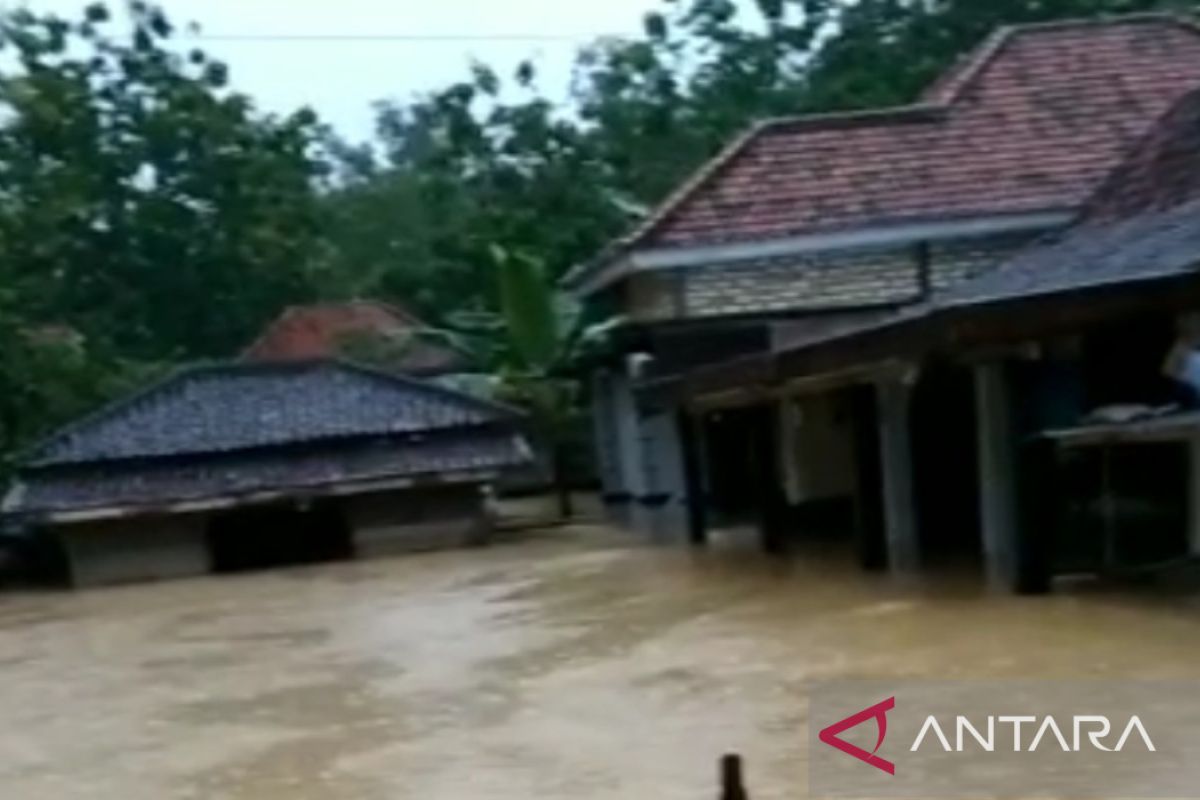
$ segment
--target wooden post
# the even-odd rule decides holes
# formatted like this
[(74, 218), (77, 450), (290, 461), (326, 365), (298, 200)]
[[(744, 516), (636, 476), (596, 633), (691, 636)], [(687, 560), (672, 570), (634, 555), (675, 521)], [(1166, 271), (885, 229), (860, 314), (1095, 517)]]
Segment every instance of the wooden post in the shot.
[(893, 574), (902, 575), (915, 573), (919, 567), (920, 558), (915, 503), (910, 415), (912, 387), (905, 376), (886, 377), (877, 384), (883, 485), (883, 498), (889, 569)]
[(1012, 590), (1015, 582), (1018, 517), (1016, 475), (1016, 429), (1013, 419), (1012, 401), (1004, 362), (990, 362), (975, 366), (976, 420), (978, 443), (978, 472), (982, 539), (986, 573), (990, 585), (995, 589)]
[(744, 784), (741, 756), (734, 754), (727, 754), (721, 758), (720, 768), (721, 793), (718, 800), (751, 800)]

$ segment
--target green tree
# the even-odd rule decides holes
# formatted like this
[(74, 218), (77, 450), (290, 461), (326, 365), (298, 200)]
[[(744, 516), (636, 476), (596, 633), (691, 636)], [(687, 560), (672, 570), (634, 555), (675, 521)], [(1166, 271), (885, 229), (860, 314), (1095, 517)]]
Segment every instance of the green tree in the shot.
[(512, 249), (538, 254), (549, 267), (551, 281), (571, 264), (595, 252), (627, 223), (628, 215), (605, 192), (606, 179), (579, 125), (532, 92), (533, 68), (523, 67), (511, 81), (520, 100), (502, 101), (502, 80), (480, 65), (469, 79), (407, 105), (381, 104), (378, 139), (370, 153), (342, 150), (341, 184), (327, 198), (339, 266), (330, 273), (335, 283), (331, 292), (344, 295), (379, 295), (400, 299), (436, 323), (457, 310), (497, 310), (499, 301), (489, 248), (497, 241)]
[(62, 424), (137, 384), (161, 372), (161, 365), (132, 362), (93, 348), (76, 331), (60, 326), (31, 326), (21, 319), (14, 292), (0, 290), (0, 481), (7, 477), (14, 465), (11, 461), (21, 448), (53, 426)]
[(378, 136), (368, 148), (339, 148), (337, 187), (327, 198), (335, 256), (326, 291), (343, 295), (381, 295), (410, 303), (436, 323), (458, 310), (498, 310), (488, 249), (492, 243), (541, 257), (550, 280), (594, 255), (683, 182), (686, 177), (754, 121), (767, 117), (911, 102), (933, 78), (1002, 24), (1165, 8), (1195, 9), (1195, 0), (1168, 3), (1153, 0), (865, 0), (667, 0), (646, 16), (641, 36), (600, 40), (580, 50), (570, 105), (558, 108), (537, 93), (537, 74), (526, 64), (507, 80), (479, 64), (467, 79), (409, 102), (387, 102), (379, 105)]
[(80, 22), (18, 9), (0, 14), (0, 48), (15, 65), (0, 74), (0, 183), (0, 241), (4, 246), (3, 279), (20, 291), (27, 318), (71, 326), (93, 340), (110, 341), (121, 354), (144, 358), (224, 356), (239, 346), (283, 304), (309, 295), (307, 266), (321, 246), (319, 207), (313, 183), (320, 171), (315, 150), (316, 121), (309, 111), (282, 120), (256, 114), (250, 100), (227, 89), (227, 69), (201, 52), (177, 53), (171, 45), (174, 28), (160, 9), (139, 1), (128, 5), (130, 31), (119, 36), (109, 33), (111, 12), (102, 4), (91, 5)]
[(317, 181), (324, 173), (320, 126), (309, 111), (281, 119), (257, 113), (249, 100), (228, 88), (228, 69), (199, 51), (183, 51), (163, 10), (143, 2), (131, 2), (120, 22), (104, 4), (91, 4), (77, 21), (17, 8), (0, 11), (0, 316), (0, 460), (38, 435), (108, 398), (170, 361), (232, 355), (285, 304), (313, 296), (315, 265), (327, 262)]

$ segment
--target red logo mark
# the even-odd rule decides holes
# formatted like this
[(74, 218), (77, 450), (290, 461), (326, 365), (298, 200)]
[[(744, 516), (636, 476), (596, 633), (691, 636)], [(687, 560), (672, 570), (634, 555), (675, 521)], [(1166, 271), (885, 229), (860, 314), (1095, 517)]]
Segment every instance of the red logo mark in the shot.
[[(876, 754), (885, 739), (887, 728), (886, 713), (895, 707), (895, 698), (891, 697), (881, 702), (867, 708), (827, 727), (819, 732), (820, 741), (891, 775), (895, 775), (895, 765)], [(877, 722), (878, 737), (875, 747), (871, 752), (838, 738), (839, 734), (864, 722), (872, 718)]]

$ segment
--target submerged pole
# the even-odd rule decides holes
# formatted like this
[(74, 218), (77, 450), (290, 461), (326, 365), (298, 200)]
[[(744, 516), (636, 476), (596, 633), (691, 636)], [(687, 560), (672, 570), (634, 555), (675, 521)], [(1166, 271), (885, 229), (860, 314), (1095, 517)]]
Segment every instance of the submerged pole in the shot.
[(743, 782), (742, 759), (738, 754), (727, 754), (721, 758), (720, 764), (721, 793), (718, 800), (749, 800), (749, 796)]

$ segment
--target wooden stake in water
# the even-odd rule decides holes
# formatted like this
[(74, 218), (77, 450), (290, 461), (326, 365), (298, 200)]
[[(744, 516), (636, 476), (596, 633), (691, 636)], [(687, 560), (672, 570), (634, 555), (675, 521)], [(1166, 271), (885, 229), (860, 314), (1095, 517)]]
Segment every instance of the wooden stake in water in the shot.
[(750, 800), (743, 781), (742, 760), (740, 756), (735, 754), (727, 754), (721, 758), (720, 765), (721, 793), (718, 800)]

